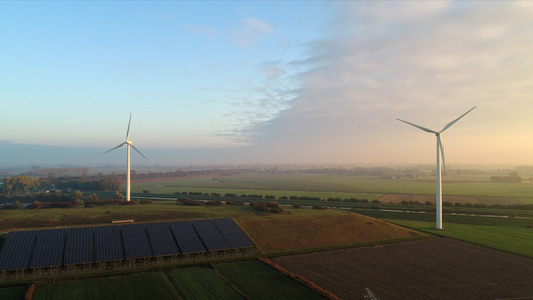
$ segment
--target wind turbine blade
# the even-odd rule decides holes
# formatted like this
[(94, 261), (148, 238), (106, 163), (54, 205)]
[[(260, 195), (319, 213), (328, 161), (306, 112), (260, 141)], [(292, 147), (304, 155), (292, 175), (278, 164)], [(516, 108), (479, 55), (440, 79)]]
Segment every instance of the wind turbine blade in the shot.
[(439, 150), (441, 154), (442, 160), (443, 171), (444, 171), (445, 173), (446, 169), (445, 159), (443, 146), (440, 134), (438, 135), (437, 135), (439, 147)]
[(108, 153), (109, 152), (118, 148), (119, 148), (125, 144), (127, 143), (125, 142), (123, 143), (122, 143), (119, 145), (103, 153), (104, 154)]
[(128, 126), (126, 140), (130, 139), (129, 138), (129, 134), (131, 121), (132, 113), (130, 113), (130, 116)]
[(134, 145), (130, 143), (129, 145), (135, 150), (142, 156), (146, 159), (148, 158), (142, 154)]
[(441, 133), (450, 127), (460, 119), (462, 118), (471, 111), (477, 107), (475, 106), (469, 110), (465, 113), (451, 122), (446, 125), (440, 132)]
[(435, 131), (418, 125), (411, 123), (400, 119), (396, 119), (398, 120), (405, 123), (418, 128), (424, 131), (431, 133), (437, 134), (438, 132)]

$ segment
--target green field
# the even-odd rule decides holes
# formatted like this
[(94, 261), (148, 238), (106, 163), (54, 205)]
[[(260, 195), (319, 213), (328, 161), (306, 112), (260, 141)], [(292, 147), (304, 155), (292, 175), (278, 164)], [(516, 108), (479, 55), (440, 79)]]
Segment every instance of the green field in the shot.
[(24, 296), (28, 287), (26, 286), (18, 286), (14, 287), (0, 288), (0, 299), (5, 300), (17, 300), (24, 299)]
[(435, 230), (435, 222), (429, 222), (405, 220), (399, 220), (395, 219), (390, 221), (397, 224), (431, 233), (454, 238), (472, 243), (489, 247), (526, 256), (533, 258), (533, 229), (529, 228), (519, 228), (507, 226), (494, 226), (445, 223), (443, 226), (446, 230)]
[[(384, 194), (393, 193), (424, 194), (435, 194), (435, 182), (431, 177), (405, 180), (383, 179), (376, 176), (316, 175), (318, 174), (281, 174), (277, 175), (263, 174), (243, 174), (213, 178), (205, 177), (155, 181), (133, 182), (131, 192), (140, 193), (145, 190), (158, 194), (171, 194), (177, 192), (202, 192), (206, 193), (217, 192), (223, 195), (227, 193), (244, 194), (258, 194), (280, 196), (299, 196), (318, 197), (324, 199), (331, 197), (346, 199), (353, 198), (373, 200)], [(515, 184), (491, 182), (487, 174), (487, 178), (478, 176), (462, 176), (444, 177), (443, 190), (445, 195), (485, 196), (513, 197), (525, 204), (533, 204), (533, 183), (513, 183)]]
[(165, 275), (164, 273), (142, 273), (129, 276), (121, 276), (91, 279), (87, 280), (63, 282), (43, 285), (40, 285), (35, 289), (32, 300), (57, 299), (85, 299), (90, 300), (97, 299), (101, 300), (106, 299), (137, 299), (141, 300), (152, 299), (156, 300), (171, 299), (181, 299), (178, 294), (175, 288)]
[(322, 297), (300, 283), (281, 273), (271, 267), (260, 261), (243, 261), (243, 262), (223, 264), (219, 264), (215, 266), (216, 270), (244, 294), (250, 299), (263, 299), (267, 300), (274, 299), (323, 299)]
[[(31, 299), (66, 299), (198, 299), (322, 299), (322, 297), (303, 285), (260, 261), (254, 260), (231, 263), (226, 263), (215, 265), (216, 271), (210, 268), (202, 267), (196, 267), (174, 270), (167, 273), (159, 272), (143, 273), (126, 276), (107, 277), (38, 285)], [(26, 287), (0, 289), (0, 295), (14, 295), (15, 299), (20, 299), (20, 295), (25, 293)]]
[(196, 268), (179, 269), (168, 273), (167, 275), (177, 288), (184, 299), (203, 299), (207, 300), (212, 299), (246, 299), (243, 295), (239, 294), (233, 287), (222, 278), (211, 268), (207, 268), (195, 267)]

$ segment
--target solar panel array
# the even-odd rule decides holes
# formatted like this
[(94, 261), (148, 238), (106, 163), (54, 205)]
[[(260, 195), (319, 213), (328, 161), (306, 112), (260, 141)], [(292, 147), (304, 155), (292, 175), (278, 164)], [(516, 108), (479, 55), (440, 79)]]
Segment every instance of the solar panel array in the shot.
[(64, 255), (63, 263), (66, 265), (81, 264), (91, 263), (95, 261), (94, 244), (94, 229), (91, 227), (83, 227), (79, 228), (69, 228), (66, 235)]
[(193, 226), (197, 231), (199, 236), (208, 250), (211, 251), (216, 251), (230, 249), (228, 243), (226, 242), (221, 234), (211, 220), (196, 220), (191, 222)]
[(37, 231), (22, 231), (16, 232), (9, 233), (4, 243), (0, 257), (0, 270), (12, 270), (25, 269), (29, 267), (32, 252), (37, 235)]
[(63, 262), (63, 253), (65, 241), (65, 229), (55, 229), (53, 230), (49, 230), (39, 231), (36, 240), (33, 250), (29, 268), (38, 268), (52, 266), (60, 266)]
[(183, 221), (179, 222), (173, 222), (169, 223), (171, 229), (174, 237), (180, 250), (182, 254), (199, 253), (207, 251), (207, 250), (191, 223), (187, 221)]
[(222, 235), (228, 242), (231, 248), (246, 248), (254, 246), (250, 239), (246, 235), (242, 230), (232, 219), (228, 218), (224, 218), (220, 219), (214, 219), (213, 222), (218, 229)]
[(0, 255), (0, 271), (18, 270), (92, 263), (96, 262), (117, 261), (123, 260), (208, 252), (253, 247), (252, 243), (238, 225), (230, 217), (221, 219), (185, 221), (162, 223), (135, 224), (77, 228), (10, 232), (6, 239)]

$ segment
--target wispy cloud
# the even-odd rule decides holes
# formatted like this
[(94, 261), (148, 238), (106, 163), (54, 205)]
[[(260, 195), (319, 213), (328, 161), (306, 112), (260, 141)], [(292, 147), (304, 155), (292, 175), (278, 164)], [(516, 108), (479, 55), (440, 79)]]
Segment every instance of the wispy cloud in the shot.
[(208, 25), (202, 24), (203, 25), (193, 24), (190, 23), (185, 25), (185, 29), (199, 34), (210, 36), (215, 35), (218, 33), (216, 29), (213, 28)]
[[(493, 143), (490, 137), (482, 132), (490, 127), (494, 138), (499, 135), (502, 127), (513, 128), (515, 136), (526, 134), (524, 127), (533, 108), (531, 82), (533, 68), (533, 6), (522, 2), (516, 3), (440, 2), (341, 2), (337, 16), (322, 39), (309, 43), (310, 57), (305, 61), (313, 66), (310, 71), (300, 74), (301, 87), (288, 109), (282, 111), (274, 118), (247, 128), (248, 134), (259, 148), (276, 151), (276, 145), (285, 145), (278, 155), (296, 159), (304, 150), (309, 159), (324, 160), (330, 155), (336, 159), (355, 160), (359, 157), (375, 160), (394, 160), (399, 158), (386, 149), (402, 143), (395, 135), (401, 128), (394, 118), (405, 117), (438, 129), (456, 115), (477, 104), (483, 111), (476, 116), (479, 125), (471, 124), (478, 142)], [(418, 150), (405, 154), (404, 159), (415, 160), (420, 154)], [(468, 137), (458, 137), (459, 141), (468, 142)]]
[(238, 28), (235, 28), (231, 33), (232, 38), (235, 44), (238, 46), (244, 47), (252, 45), (262, 38), (270, 34), (274, 33), (274, 29), (267, 22), (254, 18), (250, 17), (241, 21), (241, 23)]

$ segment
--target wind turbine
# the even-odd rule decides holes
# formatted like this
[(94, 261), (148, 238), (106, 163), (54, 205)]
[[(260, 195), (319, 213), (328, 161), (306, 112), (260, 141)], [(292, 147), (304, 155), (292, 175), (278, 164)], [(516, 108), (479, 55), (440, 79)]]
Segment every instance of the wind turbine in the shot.
[[(437, 138), (437, 144), (436, 167), (436, 229), (442, 229), (442, 190), (441, 167), (441, 162), (445, 170), (445, 165), (444, 152), (441, 139), (441, 133), (442, 133), (475, 108), (477, 107), (475, 106), (462, 115), (446, 125), (443, 129), (439, 131), (435, 131), (412, 123), (399, 119), (398, 120), (418, 128), (424, 131), (435, 134)], [(440, 156), (442, 153), (442, 161)]]
[(130, 179), (130, 146), (134, 149), (142, 156), (146, 159), (147, 159), (133, 144), (129, 139), (129, 134), (131, 122), (131, 118), (132, 114), (130, 112), (130, 115), (127, 132), (126, 139), (126, 141), (111, 149), (103, 153), (104, 154), (121, 147), (124, 145), (127, 145), (127, 195), (126, 199), (129, 203), (130, 199), (130, 192), (131, 188)]

